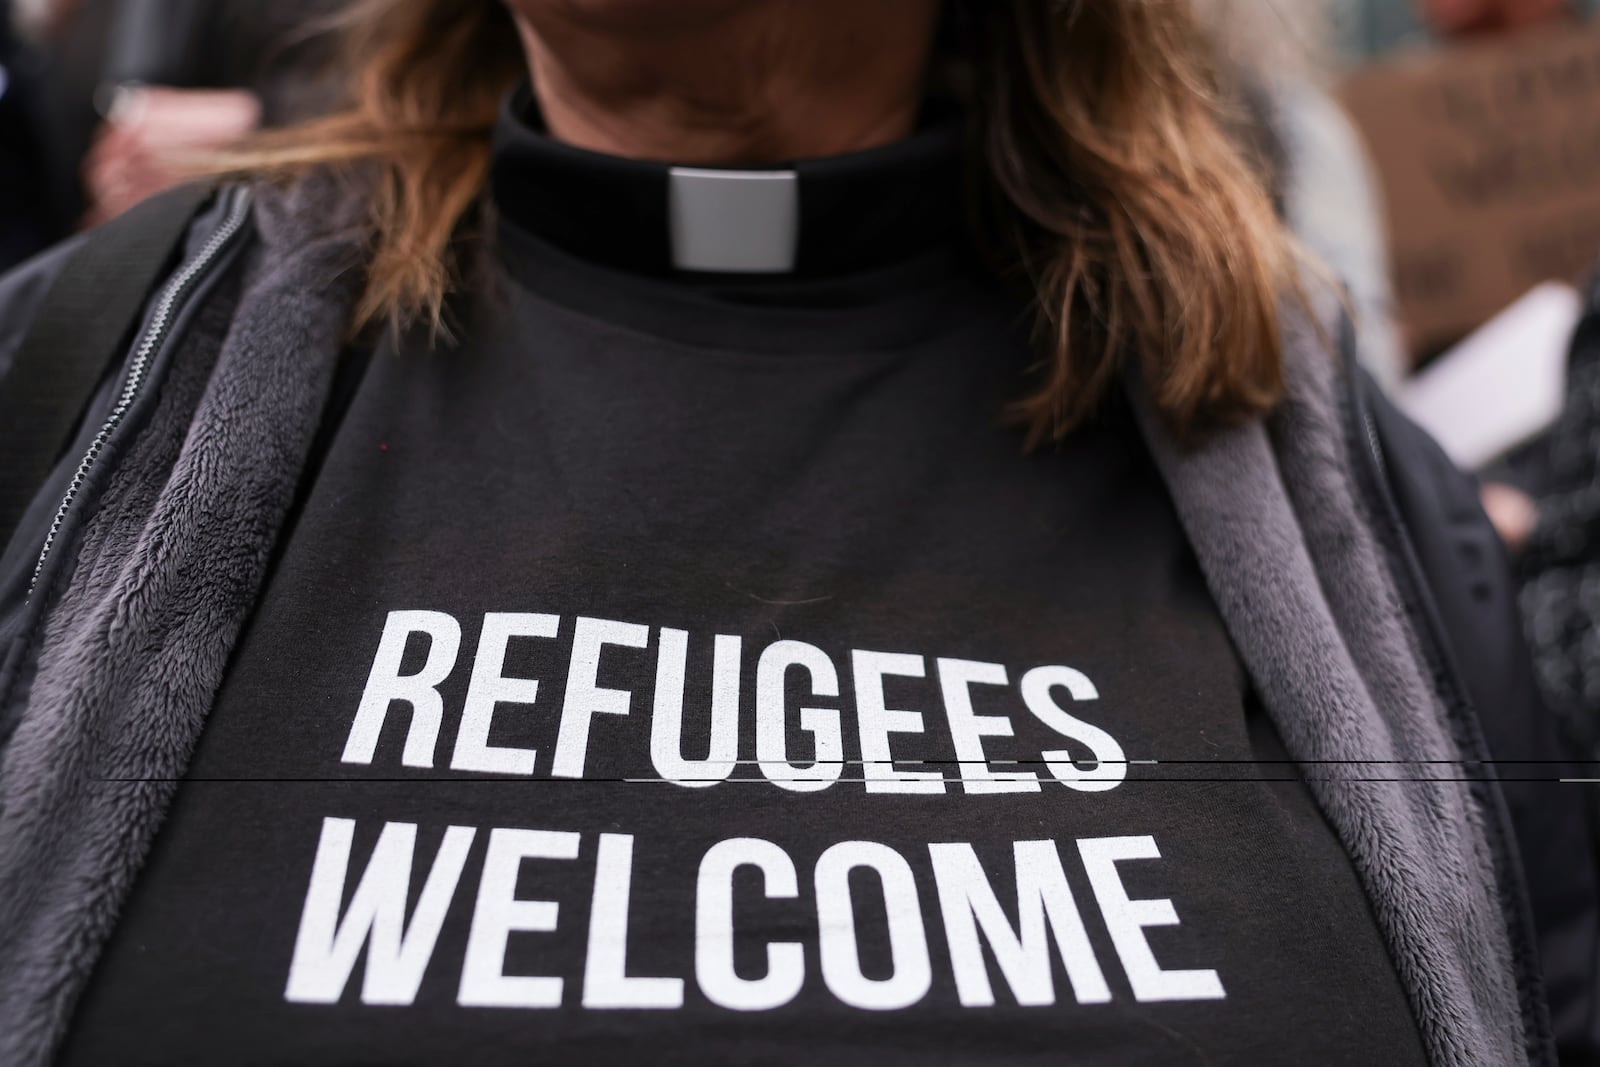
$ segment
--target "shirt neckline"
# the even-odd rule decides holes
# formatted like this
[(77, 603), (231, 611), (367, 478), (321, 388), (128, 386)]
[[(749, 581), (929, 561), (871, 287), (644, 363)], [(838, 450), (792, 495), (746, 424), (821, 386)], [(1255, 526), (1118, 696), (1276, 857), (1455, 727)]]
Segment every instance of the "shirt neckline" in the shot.
[[(943, 246), (964, 243), (966, 229), (961, 165), (962, 129), (954, 104), (930, 101), (913, 135), (891, 144), (837, 156), (776, 162), (755, 167), (716, 168), (726, 174), (790, 174), (795, 202), (793, 268), (740, 274), (740, 282), (815, 280), (868, 271), (913, 259)], [(564, 144), (547, 134), (527, 83), (504, 99), (494, 131), (490, 186), (499, 216), (529, 234), (579, 258), (619, 270), (680, 281), (729, 281), (713, 271), (677, 269), (673, 240), (675, 172), (707, 170), (609, 155)]]
[(534, 296), (610, 325), (693, 346), (781, 353), (866, 351), (905, 346), (951, 325), (960, 290), (981, 275), (966, 238), (960, 118), (947, 106), (930, 105), (918, 130), (902, 142), (843, 156), (792, 162), (801, 194), (795, 269), (781, 273), (731, 274), (673, 269), (669, 237), (668, 164), (609, 156), (557, 142), (543, 132), (527, 85), (506, 97), (496, 126), (491, 175), (498, 257), (513, 281)]

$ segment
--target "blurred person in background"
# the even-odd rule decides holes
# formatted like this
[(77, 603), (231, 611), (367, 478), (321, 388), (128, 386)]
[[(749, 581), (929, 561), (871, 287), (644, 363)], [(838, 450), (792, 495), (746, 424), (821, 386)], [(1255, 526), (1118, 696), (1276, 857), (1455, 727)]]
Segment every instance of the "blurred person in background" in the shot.
[[(1112, 1065), (1194, 1058), (1262, 1063), (1546, 1064), (1595, 1050), (1595, 850), (1533, 686), (1502, 556), (1456, 549), (1495, 542), (1472, 489), (1358, 370), (1340, 301), (1301, 268), (1267, 186), (1220, 110), (1216, 60), (1183, 0), (969, 3), (928, 0), (366, 0), (345, 21), (350, 82), (339, 108), (241, 149), (229, 184), (192, 219), (179, 260), (20, 514), (0, 562), (0, 1059), (8, 1063), (711, 1061), (977, 1063), (1059, 1057)], [(56, 314), (81, 256), (162, 216), (163, 197), (0, 283), (0, 399), (36, 370), (33, 338), (73, 334)], [(1538, 778), (1516, 803), (1496, 778)]]
[[(1484, 508), (1515, 558), (1521, 584), (1520, 603), (1543, 694), (1591, 759), (1600, 759), (1600, 291), (1598, 266), (1587, 286), (1587, 308), (1575, 332), (1568, 354), (1566, 400), (1557, 422), (1535, 442), (1519, 450), (1512, 463), (1498, 465), (1481, 489)], [(1596, 5), (1572, 0), (1417, 0), (1413, 7), (1418, 26), (1442, 41), (1463, 41), (1561, 24), (1592, 14)], [(1384, 5), (1393, 14), (1400, 5)]]
[(1482, 34), (1513, 32), (1576, 17), (1583, 6), (1571, 0), (1417, 0), (1421, 20), (1433, 32), (1444, 37), (1463, 37)]
[(42, 191), (38, 199), (13, 209), (30, 213), (36, 225), (45, 230), (47, 243), (53, 243), (73, 232), (87, 208), (79, 170), (99, 120), (93, 105), (94, 92), (102, 77), (107, 30), (119, 0), (12, 0), (6, 11), (7, 29), (19, 50), (25, 72), (21, 81), (30, 147), (25, 149)]
[(1504, 32), (1533, 27), (1564, 18), (1592, 15), (1600, 6), (1599, 0), (1406, 0), (1333, 0), (1338, 28), (1347, 53), (1354, 59), (1370, 58), (1432, 38), (1461, 39), (1484, 33)]
[(36, 107), (35, 59), (22, 40), (14, 33), (8, 0), (0, 0), (0, 272), (10, 268), (57, 240), (63, 231), (51, 220), (51, 195), (44, 167)]
[(1332, 74), (1332, 32), (1324, 0), (1263, 3), (1258, 0), (1201, 0), (1196, 6), (1232, 77), (1248, 130), (1280, 211), (1290, 229), (1347, 290), (1358, 338), (1357, 357), (1385, 390), (1394, 388), (1406, 374), (1406, 359), (1396, 326), (1380, 194), (1360, 137), (1329, 91)]
[(193, 159), (235, 141), (264, 124), (275, 125), (312, 114), (325, 105), (331, 90), (318, 44), (327, 38), (316, 29), (334, 6), (334, 0), (298, 0), (263, 3), (222, 0), (119, 0), (97, 101), (105, 117), (84, 162), (84, 182), (89, 195), (88, 223), (111, 218), (143, 199), (177, 183), (194, 166)]
[(30, 129), (35, 142), (27, 157), (44, 187), (44, 197), (30, 203), (36, 223), (58, 239), (77, 227), (110, 219), (134, 203), (181, 180), (195, 157), (235, 140), (254, 129), (314, 112), (329, 95), (316, 26), (337, 0), (249, 3), (226, 0), (17, 0), (5, 17), (7, 32), (25, 48)]
[(1575, 331), (1568, 356), (1565, 402), (1556, 423), (1519, 459), (1518, 470), (1528, 484), (1532, 497), (1519, 491), (1516, 506), (1528, 511), (1515, 544), (1522, 583), (1521, 604), (1541, 683), (1548, 699), (1588, 748), (1591, 758), (1600, 760), (1600, 269), (1598, 265), (1587, 286), (1585, 311)]

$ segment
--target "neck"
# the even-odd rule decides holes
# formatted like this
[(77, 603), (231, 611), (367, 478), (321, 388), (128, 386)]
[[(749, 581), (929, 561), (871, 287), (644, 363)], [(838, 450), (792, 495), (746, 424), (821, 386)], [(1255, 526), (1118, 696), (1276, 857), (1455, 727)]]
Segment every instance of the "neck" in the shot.
[(605, 17), (581, 5), (558, 5), (512, 0), (543, 118), (553, 137), (581, 148), (639, 159), (704, 166), (765, 164), (858, 151), (898, 140), (912, 131), (920, 105), (940, 0), (674, 0), (658, 13), (643, 16), (637, 9)]

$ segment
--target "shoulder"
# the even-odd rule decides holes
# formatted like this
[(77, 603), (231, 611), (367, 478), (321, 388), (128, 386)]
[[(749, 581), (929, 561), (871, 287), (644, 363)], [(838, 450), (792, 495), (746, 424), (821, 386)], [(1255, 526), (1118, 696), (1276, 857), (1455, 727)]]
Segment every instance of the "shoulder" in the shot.
[(54, 308), (58, 316), (64, 304), (83, 316), (84, 333), (103, 341), (107, 329), (142, 317), (148, 303), (181, 265), (191, 262), (222, 233), (248, 237), (256, 230), (248, 193), (242, 186), (218, 188), (195, 184), (170, 190), (138, 205), (124, 215), (58, 245), (0, 277), (0, 390), (10, 377), (24, 343), (47, 308)]
[(21, 343), (31, 325), (46, 294), (54, 285), (85, 238), (81, 235), (52, 247), (0, 276), (0, 384), (7, 377)]
[(68, 452), (117, 405), (117, 390), (141, 323), (184, 321), (167, 294), (187, 294), (185, 311), (206, 301), (248, 227), (248, 201), (228, 189), (215, 196), (205, 187), (188, 187), (160, 196), (0, 277), (0, 447), (7, 459), (0, 481), (0, 541), (11, 542), (41, 514), (41, 501), (57, 487), (64, 469), (70, 475)]

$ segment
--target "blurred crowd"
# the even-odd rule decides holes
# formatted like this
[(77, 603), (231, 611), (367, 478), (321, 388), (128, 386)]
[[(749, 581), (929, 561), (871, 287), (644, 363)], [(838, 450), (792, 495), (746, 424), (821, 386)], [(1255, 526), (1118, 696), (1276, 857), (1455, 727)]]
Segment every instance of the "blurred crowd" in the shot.
[[(185, 160), (260, 128), (314, 113), (338, 92), (325, 41), (341, 0), (0, 0), (0, 270), (180, 180)], [(1339, 82), (1364, 66), (1410, 51), (1461, 48), (1591, 18), (1600, 0), (1195, 0), (1211, 25), (1237, 97), (1242, 126), (1292, 229), (1346, 287), (1358, 326), (1359, 359), (1387, 389), (1399, 390), (1419, 364), (1394, 297), (1389, 239), (1378, 173), (1382, 168), (1337, 100)], [(1484, 503), (1522, 571), (1526, 625), (1547, 697), (1594, 753), (1600, 750), (1600, 473), (1600, 286), (1574, 278), (1585, 307), (1569, 348), (1565, 403), (1556, 421), (1485, 472)], [(1484, 321), (1501, 309), (1484, 307)]]
[(314, 109), (324, 94), (318, 70), (319, 24), (338, 6), (330, 0), (276, 0), (272, 4), (229, 0), (0, 0), (0, 241), (0, 266), (8, 265), (75, 230), (111, 216), (180, 178), (174, 160), (187, 151), (229, 142), (265, 123), (281, 122)]
[[(1275, 149), (1283, 214), (1305, 243), (1346, 284), (1357, 322), (1359, 359), (1387, 389), (1399, 391), (1429, 356), (1435, 368), (1451, 354), (1407, 345), (1404, 310), (1396, 305), (1385, 208), (1375, 174), (1388, 161), (1371, 157), (1356, 129), (1336, 102), (1335, 83), (1372, 62), (1439, 49), (1508, 48), (1564, 27), (1578, 30), (1600, 9), (1592, 0), (1338, 0), (1298, 0), (1273, 5), (1214, 0), (1213, 22), (1235, 66), (1265, 99), (1259, 124)], [(1484, 507), (1500, 533), (1521, 579), (1524, 622), (1545, 698), (1561, 716), (1579, 747), (1600, 759), (1600, 250), (1599, 246), (1583, 252), (1589, 267), (1576, 277), (1559, 279), (1577, 285), (1581, 311), (1565, 349), (1565, 398), (1552, 422), (1478, 470)], [(1462, 422), (1481, 418), (1483, 412), (1464, 407), (1448, 416)], [(1513, 367), (1525, 353), (1506, 350), (1493, 355)], [(1487, 305), (1474, 312), (1484, 322), (1503, 309)], [(1462, 214), (1459, 227), (1479, 226), (1479, 219)]]

